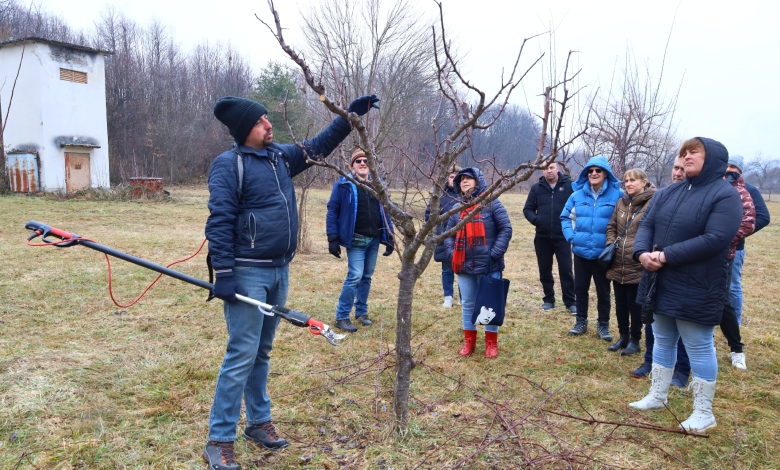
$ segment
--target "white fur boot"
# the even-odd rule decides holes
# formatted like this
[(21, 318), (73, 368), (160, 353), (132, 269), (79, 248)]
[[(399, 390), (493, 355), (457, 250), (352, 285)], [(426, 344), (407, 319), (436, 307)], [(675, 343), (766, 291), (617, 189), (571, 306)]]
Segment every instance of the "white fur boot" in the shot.
[(630, 407), (641, 410), (655, 410), (664, 409), (667, 401), (668, 390), (673, 376), (674, 369), (665, 367), (653, 362), (651, 372), (651, 387), (649, 393), (642, 399), (636, 402), (629, 403)]
[(714, 398), (716, 383), (715, 381), (709, 382), (697, 377), (694, 377), (688, 388), (692, 389), (694, 399), (693, 412), (689, 418), (680, 424), (681, 427), (690, 432), (696, 432), (700, 433), (716, 427), (716, 421), (712, 411), (712, 403)]

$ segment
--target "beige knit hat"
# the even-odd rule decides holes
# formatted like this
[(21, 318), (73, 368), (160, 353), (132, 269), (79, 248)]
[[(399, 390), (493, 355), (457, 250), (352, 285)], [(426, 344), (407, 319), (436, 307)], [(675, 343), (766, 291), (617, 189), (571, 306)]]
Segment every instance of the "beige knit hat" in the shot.
[(363, 149), (359, 147), (357, 147), (353, 150), (350, 161), (350, 166), (353, 166), (356, 159), (360, 157), (366, 157), (366, 155)]

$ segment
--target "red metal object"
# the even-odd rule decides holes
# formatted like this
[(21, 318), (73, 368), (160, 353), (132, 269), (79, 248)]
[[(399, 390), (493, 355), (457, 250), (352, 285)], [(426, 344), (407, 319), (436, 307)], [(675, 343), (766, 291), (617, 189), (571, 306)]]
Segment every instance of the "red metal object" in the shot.
[(144, 196), (151, 197), (159, 196), (163, 191), (163, 178), (138, 177), (132, 177), (130, 181), (132, 189), (132, 198), (140, 198)]

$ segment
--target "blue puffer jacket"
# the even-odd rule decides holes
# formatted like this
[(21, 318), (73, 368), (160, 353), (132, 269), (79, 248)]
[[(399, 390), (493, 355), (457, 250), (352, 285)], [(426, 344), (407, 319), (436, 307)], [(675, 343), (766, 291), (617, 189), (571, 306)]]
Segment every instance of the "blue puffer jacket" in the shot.
[[(301, 148), (291, 144), (272, 144), (263, 150), (256, 150), (246, 146), (237, 147), (243, 153), (243, 197), (239, 198), (237, 159), (234, 151), (227, 151), (217, 157), (211, 165), (208, 182), (210, 193), (208, 207), (210, 211), (205, 230), (214, 269), (220, 271), (230, 270), (234, 266), (254, 266), (273, 267), (286, 265), (293, 259), (297, 247), (298, 217), (295, 193), (292, 178), (310, 166)], [(347, 137), (352, 128), (342, 117), (338, 117), (313, 139), (302, 142), (311, 157), (327, 156)]]
[(635, 240), (633, 256), (636, 261), (641, 254), (652, 251), (654, 245), (663, 252), (667, 263), (658, 271), (657, 284), (656, 313), (704, 325), (719, 325), (728, 289), (726, 282), (728, 271), (727, 255), (729, 246), (739, 228), (742, 218), (742, 205), (740, 196), (733, 186), (723, 179), (728, 160), (728, 152), (722, 144), (711, 139), (700, 138), (705, 148), (705, 161), (700, 175), (671, 185), (657, 193), (640, 224)]
[[(486, 238), (486, 245), (477, 246), (472, 249), (466, 248), (464, 270), (461, 274), (483, 275), (487, 273), (489, 264), (491, 272), (504, 271), (504, 257), (512, 237), (512, 226), (507, 212), (498, 198), (484, 207), (481, 212)], [(454, 188), (460, 188), (460, 181), (463, 175), (471, 176), (477, 181), (477, 185), (471, 197), (476, 197), (484, 191), (487, 186), (482, 172), (478, 168), (470, 167), (459, 172), (454, 181)], [(447, 260), (451, 261), (453, 256), (455, 237), (453, 236), (444, 240)], [(460, 213), (450, 216), (445, 231), (453, 228), (460, 220)]]
[[(334, 234), (338, 235), (340, 245), (350, 249), (353, 238), (358, 206), (357, 186), (342, 176), (334, 185), (327, 207), (326, 224), (326, 233), (329, 237)], [(380, 203), (379, 205), (382, 226), (380, 238), (380, 243), (389, 247), (393, 247), (393, 225)]]
[[(450, 210), (458, 204), (460, 199), (460, 196), (454, 187), (447, 185), (444, 192), (442, 193), (439, 205), (440, 209), (439, 213), (442, 214)], [(447, 261), (444, 241), (436, 246), (434, 253), (434, 260), (438, 262), (443, 262)], [(445, 230), (448, 220), (444, 220), (436, 226), (436, 235), (440, 234)], [(430, 216), (430, 205), (426, 207), (425, 218), (426, 222)]]
[[(587, 163), (572, 186), (574, 193), (569, 197), (560, 216), (564, 238), (571, 244), (573, 253), (583, 258), (590, 259), (596, 259), (606, 246), (606, 236), (607, 226), (617, 203), (623, 193), (619, 180), (615, 177), (605, 156), (594, 156)], [(588, 169), (595, 166), (604, 169), (607, 174), (604, 182), (598, 194), (594, 194), (588, 179)]]

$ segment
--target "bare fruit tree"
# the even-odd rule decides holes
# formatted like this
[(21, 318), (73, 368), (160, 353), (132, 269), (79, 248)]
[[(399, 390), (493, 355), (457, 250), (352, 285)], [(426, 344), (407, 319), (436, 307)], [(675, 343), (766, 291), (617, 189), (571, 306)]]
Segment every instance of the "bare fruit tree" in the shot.
[[(465, 208), (462, 203), (440, 216), (438, 208), (451, 166), (471, 150), (474, 132), (488, 129), (496, 123), (507, 106), (509, 98), (529, 72), (542, 60), (541, 56), (526, 61), (522, 53), (530, 38), (524, 40), (510, 69), (502, 76), (500, 86), (496, 94), (488, 95), (463, 75), (446, 34), (441, 3), (437, 3), (439, 10), (439, 21), (431, 27), (432, 57), (439, 103), (429, 116), (430, 140), (426, 145), (431, 157), (421, 160), (412, 155), (402, 155), (428, 185), (427, 198), (431, 208), (431, 217), (427, 220), (392, 200), (389, 185), (379, 177), (375, 138), (360, 118), (336, 104), (341, 88), (329, 91), (298, 52), (286, 43), (280, 18), (271, 0), (269, 5), (274, 21), (272, 25), (261, 20), (272, 32), (283, 50), (299, 67), (308, 85), (328, 110), (348, 120), (356, 131), (359, 144), (366, 150), (371, 177), (370, 183), (363, 183), (354, 179), (335, 163), (316, 159), (315, 164), (332, 169), (375, 196), (391, 217), (396, 228), (396, 249), (401, 261), (396, 317), (396, 379), (394, 387), (394, 412), (397, 432), (405, 433), (407, 429), (411, 373), (415, 365), (412, 343), (412, 311), (415, 284), (429, 264), (437, 244), (452, 236), (485, 207), (505, 192), (531, 177), (534, 171), (555, 160), (581, 133), (569, 135), (561, 122), (571, 103), (571, 96), (577, 93), (569, 88), (576, 74), (567, 74), (569, 61), (561, 79), (544, 88), (545, 103), (537, 152), (533, 159), (506, 169), (498, 167), (495, 161), (474, 155), (475, 164), (491, 167), (494, 178), (485, 191), (468, 203), (479, 207), (451, 229), (437, 236), (436, 226)], [(362, 93), (375, 91), (367, 88)]]
[(665, 164), (665, 158), (676, 144), (674, 119), (679, 93), (679, 86), (676, 94), (667, 98), (662, 94), (663, 64), (657, 80), (652, 76), (649, 65), (641, 72), (630, 49), (627, 49), (621, 76), (613, 76), (609, 88), (596, 90), (590, 98), (590, 116), (588, 120), (588, 132), (583, 142), (589, 155), (606, 155), (615, 175), (621, 177), (626, 170), (637, 167), (649, 170), (656, 166)]

